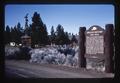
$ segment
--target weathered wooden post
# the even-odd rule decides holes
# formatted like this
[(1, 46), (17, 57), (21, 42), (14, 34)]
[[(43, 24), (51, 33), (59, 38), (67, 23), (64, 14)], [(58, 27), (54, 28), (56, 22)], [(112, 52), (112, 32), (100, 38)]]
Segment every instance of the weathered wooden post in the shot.
[(112, 73), (114, 69), (114, 64), (113, 66), (114, 63), (113, 62), (114, 50), (113, 39), (114, 41), (114, 36), (113, 29), (114, 31), (113, 27), (114, 29), (113, 24), (108, 24), (104, 27), (106, 27), (105, 36), (105, 72), (110, 73)]
[(84, 68), (86, 68), (86, 60), (84, 56), (85, 54), (85, 34), (86, 28), (84, 27), (80, 27), (79, 32), (79, 67)]

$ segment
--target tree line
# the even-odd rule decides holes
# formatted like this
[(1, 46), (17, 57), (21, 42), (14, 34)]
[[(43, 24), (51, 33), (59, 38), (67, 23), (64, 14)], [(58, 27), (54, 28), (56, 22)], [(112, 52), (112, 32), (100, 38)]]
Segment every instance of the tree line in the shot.
[(16, 44), (20, 44), (21, 42), (21, 36), (25, 35), (25, 31), (27, 34), (27, 35), (31, 36), (32, 44), (31, 44), (33, 48), (36, 45), (34, 44), (43, 45), (50, 45), (52, 43), (58, 45), (71, 44), (69, 43), (76, 42), (77, 44), (77, 40), (75, 36), (75, 35), (72, 34), (72, 38), (70, 39), (69, 40), (69, 36), (68, 32), (65, 32), (63, 26), (59, 24), (58, 25), (56, 28), (56, 30), (55, 32), (53, 25), (51, 28), (51, 35), (48, 35), (46, 24), (44, 24), (40, 16), (41, 15), (36, 12), (35, 11), (32, 18), (32, 22), (31, 25), (30, 23), (28, 27), (23, 29), (23, 27), (21, 27), (21, 23), (20, 25), (19, 21), (17, 25), (13, 27), (9, 27), (8, 24), (5, 28), (4, 35), (4, 40), (5, 44), (9, 44), (11, 42), (15, 42)]

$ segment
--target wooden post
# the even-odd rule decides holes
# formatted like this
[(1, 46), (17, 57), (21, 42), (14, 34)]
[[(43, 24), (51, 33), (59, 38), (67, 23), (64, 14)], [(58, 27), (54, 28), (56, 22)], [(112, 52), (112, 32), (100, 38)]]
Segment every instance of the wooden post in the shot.
[(79, 34), (79, 67), (84, 68), (86, 68), (86, 64), (85, 51), (85, 34), (86, 28), (84, 27), (80, 27)]
[(114, 63), (113, 63), (114, 49), (113, 41), (114, 39), (113, 24), (108, 24), (104, 27), (106, 27), (105, 34), (105, 72), (110, 73), (112, 73), (114, 68), (114, 64), (113, 66)]

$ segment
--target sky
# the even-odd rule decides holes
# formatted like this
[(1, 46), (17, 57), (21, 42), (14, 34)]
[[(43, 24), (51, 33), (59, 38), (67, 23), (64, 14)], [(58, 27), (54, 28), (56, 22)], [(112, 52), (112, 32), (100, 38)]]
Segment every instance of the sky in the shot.
[(20, 5), (15, 4), (17, 5), (6, 5), (5, 8), (5, 26), (9, 25), (10, 27), (14, 27), (19, 21), (22, 27), (26, 26), (25, 25), (25, 20), (24, 18), (27, 13), (29, 14), (28, 17), (28, 23), (31, 24), (32, 22), (32, 17), (34, 13), (35, 12), (39, 13), (42, 20), (44, 24), (46, 24), (48, 32), (50, 35), (51, 27), (53, 26), (55, 30), (59, 23), (60, 24), (63, 26), (64, 30), (65, 31), (70, 32), (68, 33), (78, 34), (79, 30), (79, 27), (86, 27), (86, 29), (87, 29), (94, 25), (98, 25), (102, 27), (103, 28), (105, 28), (105, 25), (108, 24), (114, 24), (114, 6), (112, 5), (98, 5), (100, 4), (94, 5), (96, 4), (90, 5), (72, 4), (56, 4), (47, 5), (49, 4), (31, 5)]

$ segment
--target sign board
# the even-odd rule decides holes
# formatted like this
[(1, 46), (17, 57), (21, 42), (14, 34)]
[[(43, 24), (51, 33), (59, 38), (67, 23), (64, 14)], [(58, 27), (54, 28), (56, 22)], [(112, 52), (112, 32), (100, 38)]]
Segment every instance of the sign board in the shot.
[(91, 27), (85, 32), (86, 36), (86, 44), (85, 42), (86, 51), (85, 56), (87, 57), (94, 58), (103, 57), (104, 55), (104, 29), (103, 29), (99, 26), (95, 25)]
[(15, 42), (10, 42), (10, 46), (15, 46), (16, 45)]

